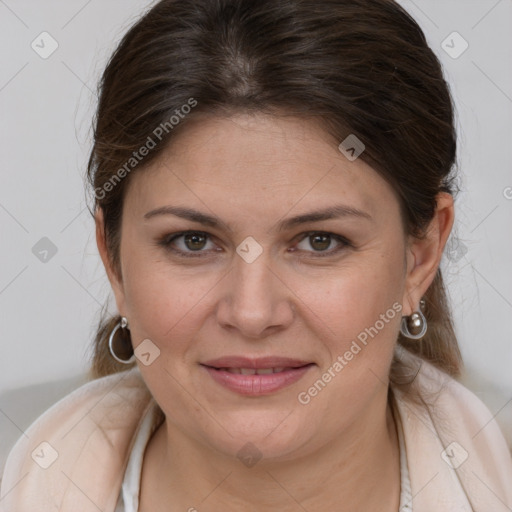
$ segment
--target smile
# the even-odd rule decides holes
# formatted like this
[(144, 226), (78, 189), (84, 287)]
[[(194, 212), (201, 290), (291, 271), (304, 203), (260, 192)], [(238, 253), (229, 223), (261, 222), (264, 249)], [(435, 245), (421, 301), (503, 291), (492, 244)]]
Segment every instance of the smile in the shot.
[(282, 367), (278, 368), (263, 368), (259, 369), (249, 368), (219, 368), (219, 370), (226, 371), (230, 373), (246, 375), (262, 375), (266, 374), (279, 373), (285, 370), (289, 370), (292, 368), (285, 368)]
[(307, 362), (281, 358), (248, 359), (244, 358), (225, 358), (208, 362), (201, 365), (216, 383), (236, 393), (247, 396), (259, 396), (274, 393), (297, 382), (315, 365)]

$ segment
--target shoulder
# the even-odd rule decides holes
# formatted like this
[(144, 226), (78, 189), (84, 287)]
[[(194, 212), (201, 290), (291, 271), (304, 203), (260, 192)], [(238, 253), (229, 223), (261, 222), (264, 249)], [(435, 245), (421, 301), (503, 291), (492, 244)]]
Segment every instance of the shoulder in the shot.
[[(401, 360), (412, 368), (416, 375), (414, 385), (419, 400), (415, 400), (412, 395), (409, 399), (406, 394), (401, 394), (401, 398), (409, 403), (409, 407), (417, 413), (429, 416), (436, 425), (443, 431), (452, 432), (452, 435), (470, 435), (475, 442), (480, 438), (488, 443), (490, 447), (497, 445), (502, 448), (507, 446), (499, 428), (493, 416), (485, 404), (472, 392), (456, 380), (430, 363), (404, 350), (401, 354)], [(507, 454), (510, 458), (510, 451), (506, 447)]]
[(1, 491), (0, 511), (15, 510), (21, 512), (32, 510), (98, 510), (116, 500), (129, 450), (141, 418), (154, 404), (137, 368), (89, 382), (58, 402), (35, 421), (18, 441), (10, 452), (4, 470)]
[[(399, 356), (401, 362), (413, 371), (414, 379), (414, 395), (393, 388), (406, 438), (407, 454), (418, 486), (425, 485), (429, 478), (433, 479), (428, 489), (437, 494), (436, 500), (445, 500), (453, 506), (452, 510), (509, 510), (512, 505), (512, 460), (508, 446), (492, 414), (479, 398), (457, 381), (427, 362), (403, 350)], [(456, 508), (457, 498), (462, 504), (465, 500), (468, 508)]]

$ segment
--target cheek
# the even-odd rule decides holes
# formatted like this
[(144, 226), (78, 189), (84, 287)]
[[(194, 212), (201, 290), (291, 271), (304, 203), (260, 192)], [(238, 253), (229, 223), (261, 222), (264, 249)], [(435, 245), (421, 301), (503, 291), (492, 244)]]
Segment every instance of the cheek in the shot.
[(158, 357), (147, 366), (139, 362), (138, 365), (143, 378), (150, 391), (160, 405), (173, 417), (175, 413), (170, 411), (185, 411), (198, 422), (202, 421), (200, 411), (195, 409), (197, 405), (184, 390), (190, 379), (190, 365), (195, 363), (194, 356), (197, 343), (201, 336), (201, 330), (208, 305), (208, 298), (219, 276), (213, 275), (201, 277), (185, 274), (165, 262), (152, 264), (147, 262), (126, 274), (125, 288), (127, 297), (126, 303), (129, 315), (131, 313), (130, 330), (134, 349), (144, 340), (149, 339), (159, 348)]
[[(379, 330), (389, 331), (388, 325), (395, 329), (398, 324), (396, 309), (392, 305), (401, 301), (403, 290), (403, 282), (402, 261), (398, 255), (391, 258), (383, 258), (376, 255), (376, 257), (366, 257), (356, 264), (316, 279), (302, 276), (297, 281), (297, 295), (304, 298), (304, 313), (318, 326), (315, 330), (324, 332), (328, 340), (330, 351), (338, 353), (345, 349), (347, 341), (355, 338), (377, 322)], [(384, 330), (379, 319), (387, 313)]]
[(213, 289), (220, 276), (213, 272), (197, 275), (197, 271), (182, 269), (173, 266), (163, 257), (156, 261), (134, 251), (126, 261), (126, 270), (124, 282), (127, 310), (134, 347), (144, 339), (149, 338), (162, 349), (178, 352), (185, 349), (194, 335), (194, 330), (200, 326), (199, 315), (204, 314), (204, 306), (207, 302), (209, 292)]
[(336, 432), (343, 430), (353, 418), (359, 417), (370, 405), (377, 396), (386, 393), (389, 371), (401, 317), (402, 277), (402, 260), (398, 257), (392, 259), (376, 258), (346, 272), (340, 272), (331, 280), (316, 281), (316, 286), (307, 286), (303, 291), (308, 298), (307, 307), (317, 314), (309, 314), (310, 326), (325, 346), (326, 357), (317, 373), (302, 386), (297, 400), (312, 417), (323, 417), (323, 428)]

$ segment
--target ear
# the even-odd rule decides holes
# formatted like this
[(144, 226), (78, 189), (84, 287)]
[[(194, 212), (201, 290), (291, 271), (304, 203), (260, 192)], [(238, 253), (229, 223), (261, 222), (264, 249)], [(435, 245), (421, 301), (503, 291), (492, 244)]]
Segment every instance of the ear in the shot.
[(405, 288), (403, 300), (403, 315), (407, 316), (417, 310), (421, 299), (433, 281), (440, 263), (445, 245), (451, 231), (454, 220), (454, 204), (452, 195), (441, 191), (436, 198), (436, 210), (434, 216), (427, 229), (424, 239), (411, 238), (406, 249), (407, 271)]
[(99, 252), (101, 258), (108, 278), (114, 294), (118, 310), (121, 315), (125, 316), (125, 298), (123, 285), (121, 277), (113, 268), (108, 253), (104, 227), (104, 221), (102, 209), (98, 207), (95, 214), (96, 234), (96, 240)]

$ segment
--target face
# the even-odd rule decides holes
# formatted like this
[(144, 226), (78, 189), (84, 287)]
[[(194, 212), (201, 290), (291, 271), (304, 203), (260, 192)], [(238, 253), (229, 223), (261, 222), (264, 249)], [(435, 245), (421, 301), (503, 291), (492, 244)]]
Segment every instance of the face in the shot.
[(124, 203), (120, 248), (122, 280), (113, 282), (118, 308), (128, 320), (134, 347), (143, 346), (147, 365), (138, 362), (143, 377), (171, 427), (204, 446), (232, 456), (249, 441), (265, 456), (286, 459), (316, 450), (381, 412), (387, 393), (387, 379), (407, 288), (406, 242), (397, 198), (391, 186), (359, 158), (350, 162), (318, 126), (305, 120), (242, 115), (229, 118), (209, 118), (188, 126), (154, 165), (131, 176)]

